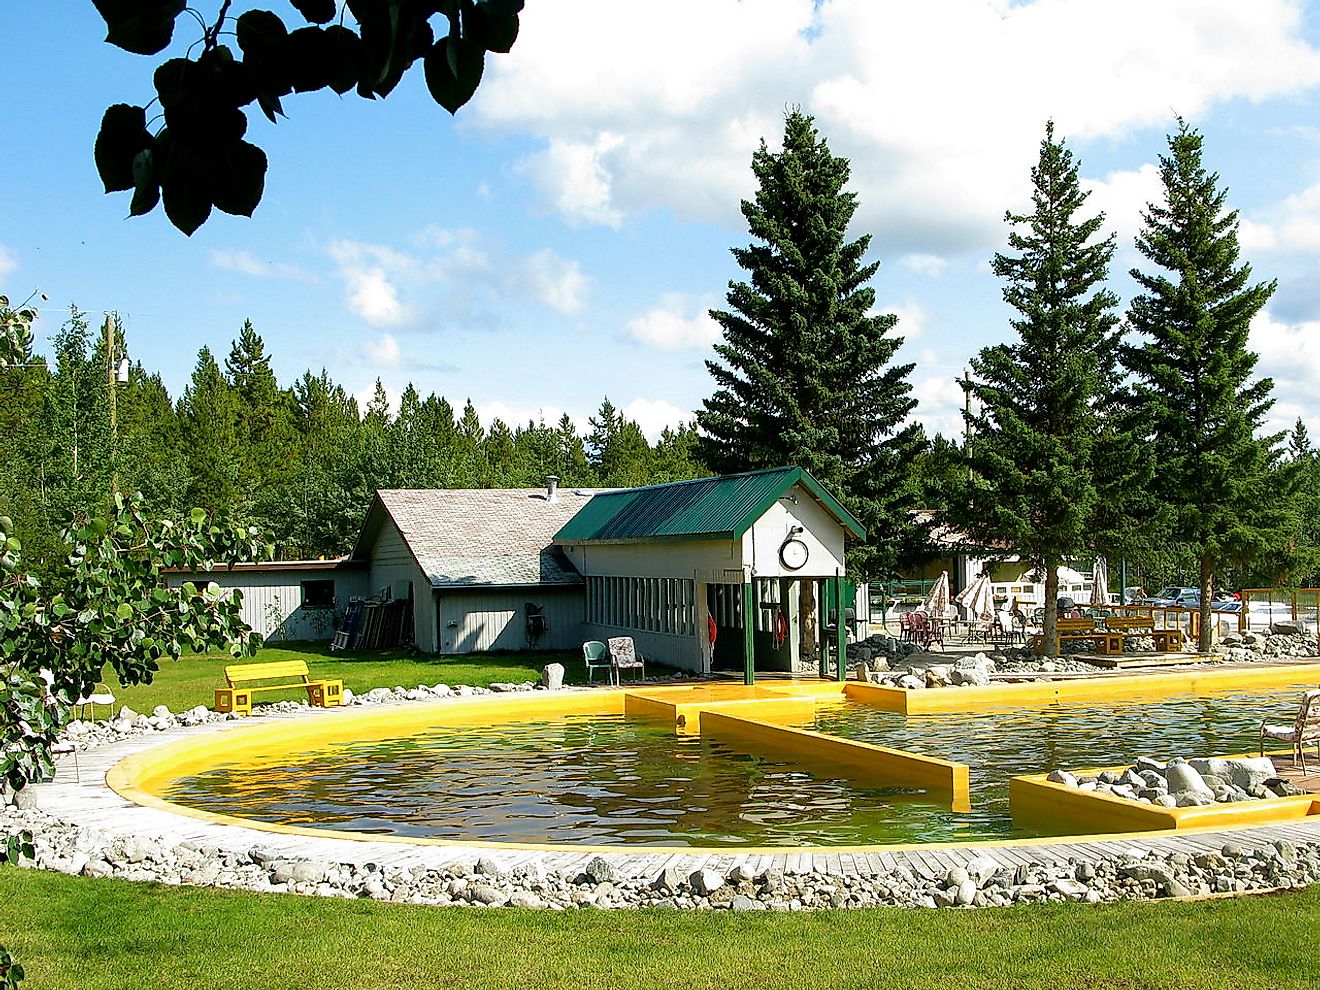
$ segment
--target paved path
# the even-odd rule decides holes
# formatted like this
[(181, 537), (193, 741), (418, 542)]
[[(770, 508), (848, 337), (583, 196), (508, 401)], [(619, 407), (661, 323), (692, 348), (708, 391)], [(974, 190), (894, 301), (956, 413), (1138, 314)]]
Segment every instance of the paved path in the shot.
[[(370, 840), (294, 835), (218, 823), (132, 804), (105, 785), (105, 773), (120, 759), (166, 742), (209, 733), (220, 734), (244, 727), (246, 720), (157, 732), (78, 754), (76, 771), (72, 757), (62, 757), (56, 781), (38, 786), (39, 807), (62, 819), (116, 834), (160, 837), (177, 844), (187, 841), (241, 852), (260, 845), (286, 857), (350, 863), (374, 862), (383, 865), (440, 867), (490, 856), (506, 870), (538, 861), (544, 868), (570, 874), (580, 871), (597, 852)], [(765, 853), (739, 853), (735, 851), (637, 850), (603, 853), (623, 875), (653, 877), (670, 865), (685, 873), (704, 867), (726, 871), (739, 864), (759, 872), (769, 868), (788, 873), (819, 872), (867, 877), (891, 872), (900, 865), (923, 877), (942, 877), (950, 868), (987, 855), (1007, 866), (1067, 860), (1094, 861), (1135, 849), (1162, 852), (1184, 851), (1192, 854), (1218, 850), (1227, 842), (1253, 846), (1284, 838), (1294, 843), (1320, 841), (1320, 818), (1229, 830), (1134, 834), (1113, 838), (1088, 837), (1081, 841), (1055, 840), (873, 848), (859, 852), (795, 849)], [(266, 718), (334, 718), (335, 710), (315, 710), (296, 716), (262, 716)]]

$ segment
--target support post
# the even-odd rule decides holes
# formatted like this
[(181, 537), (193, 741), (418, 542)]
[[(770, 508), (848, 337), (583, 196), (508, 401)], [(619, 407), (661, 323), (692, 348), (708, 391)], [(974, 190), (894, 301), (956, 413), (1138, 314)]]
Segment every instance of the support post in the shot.
[(744, 679), (746, 685), (753, 685), (755, 681), (755, 670), (754, 641), (756, 610), (754, 582), (744, 582), (742, 589), (743, 647), (744, 653)]
[(847, 625), (845, 619), (845, 582), (841, 573), (835, 580), (835, 593), (837, 652), (838, 659), (837, 680), (841, 682), (846, 681), (846, 663)]
[(816, 638), (818, 651), (818, 675), (822, 680), (828, 677), (829, 643), (827, 628), (830, 603), (833, 599), (831, 580), (827, 578), (823, 582), (819, 581), (813, 582), (814, 588), (818, 595), (817, 599), (818, 605), (817, 611), (818, 617)]

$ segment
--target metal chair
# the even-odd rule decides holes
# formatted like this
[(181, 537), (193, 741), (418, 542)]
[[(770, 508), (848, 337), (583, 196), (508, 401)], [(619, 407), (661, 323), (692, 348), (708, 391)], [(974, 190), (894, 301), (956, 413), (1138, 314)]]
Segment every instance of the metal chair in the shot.
[(584, 663), (586, 667), (588, 683), (594, 682), (594, 670), (601, 669), (606, 670), (609, 683), (614, 683), (614, 668), (610, 660), (606, 644), (599, 641), (587, 641), (582, 644)]

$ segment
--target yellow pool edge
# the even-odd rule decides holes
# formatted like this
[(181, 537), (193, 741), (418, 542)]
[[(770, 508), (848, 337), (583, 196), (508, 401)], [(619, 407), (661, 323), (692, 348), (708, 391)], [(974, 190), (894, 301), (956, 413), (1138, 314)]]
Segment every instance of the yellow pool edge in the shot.
[[(641, 714), (630, 706), (629, 696), (645, 699), (648, 715), (681, 710), (694, 687), (674, 687), (492, 696), (404, 706), (341, 709), (315, 723), (299, 718), (263, 724), (233, 722), (198, 737), (158, 745), (121, 759), (106, 774), (106, 786), (125, 799), (139, 805), (195, 819), (271, 833), (360, 842), (487, 849), (639, 855), (754, 855), (875, 853), (947, 848), (1008, 848), (1075, 843), (1143, 841), (1165, 836), (1195, 835), (1248, 825), (1290, 820), (1289, 816), (1262, 821), (1156, 829), (1140, 828), (1022, 839), (998, 839), (858, 845), (794, 846), (599, 845), (389, 836), (265, 822), (187, 807), (162, 799), (151, 787), (178, 776), (181, 768), (214, 766), (216, 733), (244, 735), (237, 753), (262, 748), (282, 736), (297, 736), (301, 747), (353, 737), (350, 729), (389, 723), (391, 728), (487, 721), (497, 713), (507, 720), (531, 720), (570, 714)], [(1254, 670), (1236, 669), (1106, 678), (1094, 680), (996, 685), (986, 688), (953, 688), (912, 691), (885, 688), (884, 707), (894, 703), (892, 691), (907, 696), (945, 694), (974, 704), (952, 707), (927, 706), (928, 713), (969, 712), (1038, 700), (1097, 701), (1144, 694), (1166, 695), (1192, 691), (1293, 685), (1320, 675), (1313, 663)], [(845, 697), (868, 704), (875, 686), (849, 681), (805, 684), (800, 692), (788, 684), (766, 693), (762, 701), (771, 708), (794, 703), (833, 704)], [(735, 703), (749, 721), (754, 698)], [(728, 709), (728, 700), (708, 703), (708, 709)], [(1067, 688), (1063, 696), (1040, 688)]]

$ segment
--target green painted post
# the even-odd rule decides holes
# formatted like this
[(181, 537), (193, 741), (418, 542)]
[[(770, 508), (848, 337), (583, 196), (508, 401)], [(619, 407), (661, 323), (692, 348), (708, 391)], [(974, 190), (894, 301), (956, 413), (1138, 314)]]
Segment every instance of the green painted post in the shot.
[(828, 675), (828, 659), (829, 643), (826, 631), (828, 616), (829, 604), (834, 598), (832, 579), (826, 579), (822, 582), (816, 582), (816, 589), (818, 593), (817, 624), (818, 676), (824, 680)]
[(845, 620), (845, 581), (841, 576), (835, 579), (836, 632), (838, 661), (837, 680), (843, 682), (846, 678), (846, 656), (847, 626)]
[(746, 685), (753, 685), (755, 681), (754, 658), (754, 641), (756, 609), (754, 584), (750, 582), (745, 582), (742, 589), (743, 595), (743, 637), (744, 659), (744, 679)]

